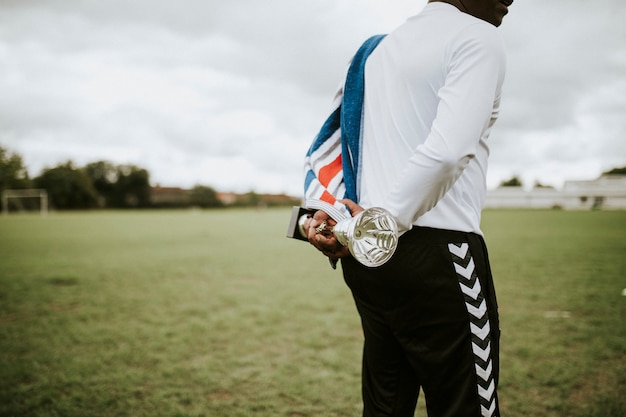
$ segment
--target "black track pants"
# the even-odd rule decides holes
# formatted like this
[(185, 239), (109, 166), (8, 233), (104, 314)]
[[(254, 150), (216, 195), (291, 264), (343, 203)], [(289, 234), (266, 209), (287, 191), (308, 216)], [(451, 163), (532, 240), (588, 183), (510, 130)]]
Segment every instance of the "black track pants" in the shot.
[(420, 387), (424, 390), (429, 417), (499, 417), (496, 391), (499, 366), (499, 328), (496, 298), (486, 248), (482, 237), (476, 234), (427, 228), (415, 228), (401, 237), (397, 251), (388, 263), (378, 268), (367, 268), (351, 258), (344, 258), (342, 264), (345, 280), (352, 292), (361, 318), (365, 339), (364, 343), (362, 384), (364, 408), (363, 417), (413, 417)]

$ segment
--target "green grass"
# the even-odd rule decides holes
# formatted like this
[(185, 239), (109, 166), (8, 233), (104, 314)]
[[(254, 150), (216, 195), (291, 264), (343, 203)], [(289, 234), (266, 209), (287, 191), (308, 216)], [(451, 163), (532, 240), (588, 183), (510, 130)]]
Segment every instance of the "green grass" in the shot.
[[(133, 416), (282, 417), (360, 416), (360, 360), (362, 335), (352, 299), (342, 279), (310, 245), (285, 238), (289, 209), (261, 210), (54, 213), (45, 218), (33, 215), (15, 215), (0, 218), (0, 416), (83, 417)], [(500, 397), (502, 413), (508, 417), (622, 417), (626, 415), (626, 297), (621, 295), (626, 283), (626, 212), (486, 211), (483, 219), (499, 296), (502, 333), (501, 382)], [(421, 399), (416, 416), (426, 416)]]

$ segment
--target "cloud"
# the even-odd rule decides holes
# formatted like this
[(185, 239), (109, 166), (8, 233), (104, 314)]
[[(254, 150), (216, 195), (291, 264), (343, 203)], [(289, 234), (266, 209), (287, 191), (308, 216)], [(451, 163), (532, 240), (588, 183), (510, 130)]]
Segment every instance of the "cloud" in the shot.
[(622, 75), (626, 73), (626, 29), (622, 23), (626, 17), (626, 10), (619, 0), (601, 0), (590, 7), (578, 1), (555, 0), (550, 2), (528, 1), (515, 2), (501, 29), (509, 50), (507, 77), (502, 115), (493, 133), (492, 166), (496, 166), (490, 178), (492, 186), (507, 176), (520, 175), (530, 184), (537, 180), (559, 186), (567, 179), (592, 178), (613, 167), (626, 165), (626, 149), (623, 144), (626, 133), (626, 100), (624, 95), (626, 83)]
[(350, 23), (348, 31), (345, 24), (351, 13), (346, 3), (330, 1), (308, 2), (287, 0), (222, 2), (188, 0), (183, 2), (113, 1), (106, 2), (61, 0), (53, 2), (35, 1), (6, 3), (2, 15), (2, 54), (11, 65), (0, 73), (3, 93), (0, 99), (0, 141), (22, 152), (27, 163), (37, 171), (69, 158), (80, 164), (102, 159), (145, 166), (152, 174), (153, 182), (190, 186), (196, 183), (207, 183), (222, 189), (300, 192), (301, 158), (323, 117), (352, 49), (367, 33), (367, 24)]
[[(12, 0), (0, 5), (0, 144), (20, 153), (34, 176), (44, 167), (71, 159), (79, 165), (103, 159), (119, 163), (133, 163), (149, 169), (154, 184), (187, 186), (208, 185), (224, 190), (301, 193), (302, 157), (324, 118), (350, 56), (365, 37), (387, 31), (424, 6), (426, 0), (401, 0), (385, 3), (373, 0), (283, 0), (222, 2), (190, 0), (176, 2), (69, 0)], [(557, 184), (572, 175), (592, 177), (607, 168), (625, 165), (624, 133), (626, 53), (625, 12), (620, 0), (598, 0), (593, 7), (577, 0), (517, 0), (501, 29), (509, 50), (509, 64), (502, 113), (492, 136), (491, 186), (514, 174)]]

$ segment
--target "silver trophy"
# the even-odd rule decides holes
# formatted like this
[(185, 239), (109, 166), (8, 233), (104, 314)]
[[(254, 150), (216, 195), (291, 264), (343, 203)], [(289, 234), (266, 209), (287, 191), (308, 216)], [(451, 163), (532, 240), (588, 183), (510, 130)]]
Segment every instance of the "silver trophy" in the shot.
[[(330, 228), (323, 222), (316, 230), (319, 234), (328, 231), (332, 232), (340, 244), (348, 248), (355, 259), (362, 264), (369, 267), (376, 267), (384, 264), (391, 258), (396, 249), (398, 241), (398, 232), (396, 220), (387, 210), (379, 207), (373, 207), (365, 210), (350, 218), (338, 221), (334, 227)], [(304, 230), (304, 223), (315, 211), (294, 206), (287, 236), (302, 240), (308, 240)]]

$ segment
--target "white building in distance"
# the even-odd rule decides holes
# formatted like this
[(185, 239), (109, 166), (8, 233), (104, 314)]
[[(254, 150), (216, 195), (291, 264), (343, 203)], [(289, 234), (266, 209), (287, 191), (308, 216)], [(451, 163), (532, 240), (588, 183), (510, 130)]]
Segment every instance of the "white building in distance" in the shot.
[(504, 186), (487, 192), (485, 208), (559, 208), (571, 210), (592, 210), (596, 209), (617, 210), (626, 210), (626, 175), (605, 175), (594, 180), (572, 181), (566, 181), (562, 189), (558, 190), (553, 188), (536, 187), (529, 191), (524, 190), (523, 187), (515, 187)]

